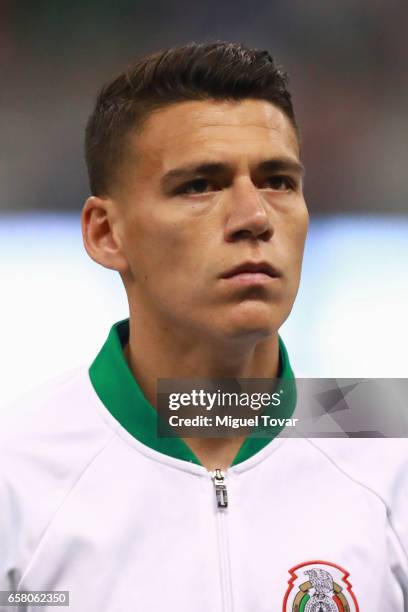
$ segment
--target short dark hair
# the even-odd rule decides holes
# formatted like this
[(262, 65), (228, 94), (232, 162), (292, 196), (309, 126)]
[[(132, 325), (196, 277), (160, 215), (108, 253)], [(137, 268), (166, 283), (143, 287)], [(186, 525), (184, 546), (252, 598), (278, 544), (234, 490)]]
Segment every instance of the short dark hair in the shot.
[(85, 142), (85, 153), (91, 190), (94, 195), (107, 195), (114, 182), (118, 168), (123, 160), (127, 136), (129, 132), (141, 127), (144, 121), (153, 110), (175, 103), (190, 100), (226, 100), (259, 99), (268, 101), (280, 108), (286, 114), (299, 136), (289, 90), (287, 74), (275, 63), (268, 51), (251, 49), (237, 43), (216, 42), (208, 44), (191, 44), (158, 52), (141, 58), (131, 67), (103, 86), (97, 98), (95, 107), (87, 123)]

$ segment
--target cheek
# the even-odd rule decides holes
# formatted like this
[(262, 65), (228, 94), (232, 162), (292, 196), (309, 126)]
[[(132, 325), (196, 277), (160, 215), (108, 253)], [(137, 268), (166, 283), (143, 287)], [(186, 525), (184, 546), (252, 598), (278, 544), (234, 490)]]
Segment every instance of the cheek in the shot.
[(296, 294), (299, 286), (301, 271), (304, 249), (308, 226), (309, 219), (306, 206), (298, 209), (292, 218), (290, 223), (287, 227), (286, 260), (288, 265), (287, 274), (287, 283), (288, 297), (292, 300)]
[(292, 245), (293, 252), (296, 253), (296, 259), (297, 261), (302, 259), (308, 227), (309, 221), (309, 217), (306, 205), (303, 205), (297, 212), (296, 216), (294, 217), (291, 229)]
[(134, 279), (138, 282), (145, 282), (153, 279), (161, 281), (155, 285), (167, 292), (169, 285), (179, 284), (188, 279), (198, 265), (201, 256), (197, 258), (197, 252), (202, 252), (193, 234), (179, 222), (171, 222), (153, 218), (147, 219), (139, 220), (135, 219), (127, 226), (131, 228), (126, 232), (125, 249)]

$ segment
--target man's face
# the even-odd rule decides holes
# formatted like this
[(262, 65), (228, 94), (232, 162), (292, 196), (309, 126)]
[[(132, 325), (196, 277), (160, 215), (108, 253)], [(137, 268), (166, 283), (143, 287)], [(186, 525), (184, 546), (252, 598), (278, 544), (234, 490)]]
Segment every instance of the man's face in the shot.
[(115, 197), (119, 210), (122, 247), (129, 266), (125, 279), (131, 305), (137, 313), (142, 308), (161, 325), (171, 325), (186, 332), (205, 334), (206, 338), (266, 338), (280, 327), (291, 310), (298, 288), (308, 215), (302, 191), (302, 180), (297, 138), (290, 122), (282, 111), (266, 101), (246, 100), (241, 102), (191, 101), (174, 104), (151, 114), (139, 133), (131, 135), (128, 158), (120, 172), (120, 187)]

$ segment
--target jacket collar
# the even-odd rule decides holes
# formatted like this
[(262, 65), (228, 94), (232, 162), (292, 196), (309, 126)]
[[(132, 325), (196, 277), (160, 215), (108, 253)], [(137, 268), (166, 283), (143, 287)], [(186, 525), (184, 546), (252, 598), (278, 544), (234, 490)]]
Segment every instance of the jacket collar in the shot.
[[(145, 397), (141, 389), (133, 375), (124, 356), (123, 347), (127, 342), (129, 337), (129, 320), (127, 319), (113, 325), (106, 341), (89, 369), (90, 379), (95, 391), (102, 402), (116, 420), (133, 436), (140, 442), (159, 452), (172, 457), (201, 465), (202, 464), (182, 438), (176, 437), (166, 438), (157, 436), (157, 413), (155, 409)], [(281, 419), (291, 418), (296, 404), (296, 387), (286, 348), (279, 336), (279, 355), (280, 361), (279, 378), (287, 381), (285, 401), (281, 402), (280, 406), (274, 408), (274, 416)], [(240, 463), (251, 457), (263, 448), (271, 441), (272, 435), (265, 437), (259, 437), (255, 432), (245, 439), (234, 460), (232, 466)], [(274, 438), (278, 435), (283, 428), (274, 428)]]

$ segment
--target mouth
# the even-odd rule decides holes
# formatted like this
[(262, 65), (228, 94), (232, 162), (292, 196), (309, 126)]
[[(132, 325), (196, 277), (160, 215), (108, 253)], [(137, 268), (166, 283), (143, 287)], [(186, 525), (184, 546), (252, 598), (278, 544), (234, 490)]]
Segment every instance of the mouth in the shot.
[(268, 262), (263, 261), (259, 262), (249, 261), (234, 267), (221, 275), (220, 278), (243, 285), (255, 285), (266, 284), (277, 280), (281, 275), (277, 269)]

